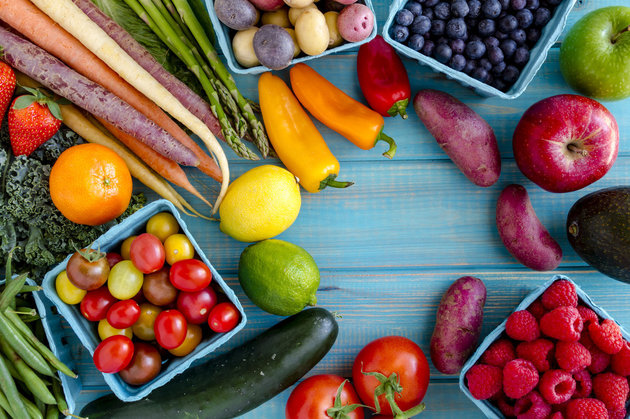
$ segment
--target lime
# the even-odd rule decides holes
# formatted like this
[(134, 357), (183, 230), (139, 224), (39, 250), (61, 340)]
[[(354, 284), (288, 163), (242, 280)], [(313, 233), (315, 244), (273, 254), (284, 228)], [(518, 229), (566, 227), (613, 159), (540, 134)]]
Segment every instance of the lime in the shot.
[(287, 316), (292, 315), (300, 311), (307, 305), (316, 305), (316, 293), (320, 280), (319, 270), (312, 256), (302, 248), (289, 242), (278, 240), (266, 240), (248, 247), (241, 253), (238, 272), (240, 283), (247, 296), (260, 308), (272, 314)]

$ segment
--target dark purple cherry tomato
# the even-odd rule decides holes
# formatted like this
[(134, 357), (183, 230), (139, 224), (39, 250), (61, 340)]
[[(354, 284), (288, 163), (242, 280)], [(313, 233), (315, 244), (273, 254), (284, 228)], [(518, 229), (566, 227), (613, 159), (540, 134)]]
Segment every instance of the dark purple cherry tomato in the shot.
[(209, 326), (214, 332), (221, 333), (225, 333), (235, 328), (240, 319), (240, 314), (235, 305), (230, 302), (225, 302), (217, 305), (211, 310), (208, 319)]
[(106, 318), (109, 308), (118, 300), (109, 293), (108, 287), (104, 286), (91, 292), (89, 290), (81, 302), (80, 307), (80, 311), (85, 318), (90, 321), (99, 321)]
[(119, 329), (124, 329), (132, 326), (137, 321), (140, 316), (140, 307), (137, 302), (132, 299), (115, 302), (109, 309), (106, 317), (109, 324), (113, 327)]
[(154, 324), (154, 331), (156, 339), (159, 345), (168, 350), (176, 348), (184, 342), (187, 331), (187, 323), (183, 314), (176, 310), (167, 310), (160, 313), (157, 317)]
[(89, 291), (94, 290), (102, 286), (107, 280), (110, 271), (110, 267), (107, 259), (105, 253), (92, 249), (83, 249), (74, 253), (69, 260), (66, 267), (66, 271), (70, 282), (78, 288)]
[(157, 306), (166, 306), (173, 302), (177, 298), (178, 290), (171, 283), (169, 279), (169, 268), (166, 265), (156, 272), (146, 275), (145, 274), (142, 290), (145, 297), (149, 302)]
[(177, 308), (185, 317), (189, 324), (201, 324), (206, 322), (210, 313), (210, 311), (217, 303), (217, 296), (215, 292), (212, 288), (208, 287), (196, 292), (180, 292), (177, 299)]
[(212, 274), (208, 266), (201, 261), (196, 259), (188, 259), (179, 261), (172, 265), (170, 271), (170, 282), (179, 290), (187, 292), (196, 292), (208, 287), (212, 279)]
[(122, 257), (119, 253), (112, 252), (108, 252), (106, 256), (109, 264), (110, 269), (116, 264), (124, 259)]
[(161, 369), (161, 365), (162, 359), (157, 349), (152, 345), (140, 342), (136, 342), (133, 357), (128, 365), (123, 369), (119, 373), (122, 379), (127, 383), (131, 385), (141, 385), (150, 381), (158, 375)]
[(164, 265), (165, 259), (165, 250), (161, 241), (154, 235), (147, 233), (143, 233), (133, 240), (130, 247), (130, 258), (136, 268), (146, 275), (157, 271)]
[(95, 350), (93, 357), (94, 364), (98, 370), (104, 373), (117, 373), (126, 367), (130, 362), (134, 353), (134, 346), (132, 342), (128, 337), (121, 335), (115, 335), (107, 338), (100, 343)]

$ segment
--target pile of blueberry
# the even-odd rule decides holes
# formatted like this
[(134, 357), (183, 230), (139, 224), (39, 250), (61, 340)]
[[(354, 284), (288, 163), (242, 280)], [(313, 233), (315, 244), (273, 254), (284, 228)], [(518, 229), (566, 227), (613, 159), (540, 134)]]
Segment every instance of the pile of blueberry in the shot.
[(462, 71), (481, 82), (486, 83), (502, 91), (507, 91), (518, 79), (523, 68), (530, 59), (530, 51), (539, 39), (543, 28), (550, 20), (556, 7), (563, 0), (410, 0), (396, 15), (391, 35), (393, 39), (458, 71)]

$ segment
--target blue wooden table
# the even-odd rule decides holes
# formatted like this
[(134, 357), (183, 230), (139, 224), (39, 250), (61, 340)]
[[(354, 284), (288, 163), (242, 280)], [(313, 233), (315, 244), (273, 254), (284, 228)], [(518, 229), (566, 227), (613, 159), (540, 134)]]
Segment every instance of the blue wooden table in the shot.
[[(513, 101), (482, 98), (466, 88), (409, 60), (404, 59), (412, 84), (412, 92), (428, 87), (444, 90), (470, 105), (491, 124), (499, 141), (503, 167), (499, 182), (491, 188), (476, 187), (454, 166), (420, 122), (410, 106), (408, 120), (388, 118), (385, 131), (398, 141), (398, 153), (392, 162), (382, 157), (382, 144), (370, 151), (359, 150), (345, 139), (318, 124), (329, 146), (341, 163), (340, 179), (354, 181), (356, 185), (344, 190), (327, 189), (319, 194), (302, 193), (302, 210), (294, 225), (279, 237), (303, 247), (313, 255), (321, 270), (321, 284), (317, 296), (319, 305), (342, 315), (338, 339), (330, 352), (309, 374), (332, 373), (349, 377), (354, 357), (365, 344), (381, 336), (403, 335), (417, 342), (427, 354), (437, 306), (443, 293), (454, 280), (463, 275), (477, 276), (485, 282), (488, 292), (484, 315), (482, 338), (508, 315), (525, 295), (556, 273), (569, 275), (599, 304), (621, 323), (630, 328), (630, 287), (596, 272), (578, 257), (567, 242), (564, 226), (568, 209), (581, 195), (605, 187), (627, 184), (630, 178), (630, 100), (605, 103), (618, 120), (621, 137), (618, 161), (604, 178), (583, 190), (567, 194), (554, 194), (544, 191), (524, 178), (514, 163), (511, 143), (512, 133), (522, 113), (533, 103), (551, 95), (571, 92), (559, 73), (557, 44), (525, 94)], [(509, 183), (521, 183), (528, 189), (534, 207), (542, 222), (562, 246), (564, 256), (560, 267), (553, 273), (534, 272), (517, 263), (502, 245), (495, 226), (495, 204), (500, 191)], [(235, 241), (220, 232), (217, 223), (188, 218), (188, 225), (214, 265), (237, 293), (248, 315), (248, 325), (220, 353), (244, 342), (281, 319), (263, 312), (251, 303), (240, 288), (236, 274), (239, 255), (246, 244)], [(456, 376), (446, 376), (432, 369), (431, 382), (425, 400), (427, 408), (422, 418), (482, 417), (480, 411), (459, 391)], [(356, 51), (312, 61), (312, 66), (353, 97), (363, 100), (356, 78)], [(77, 397), (78, 407), (106, 392), (103, 380), (80, 344), (68, 331), (84, 387)], [(282, 418), (290, 389), (243, 417), (250, 418)], [(618, 0), (580, 0), (570, 15), (567, 29), (584, 14), (599, 7), (624, 3)], [(188, 175), (206, 196), (215, 196), (218, 186), (194, 171)], [(257, 100), (257, 76), (237, 77), (237, 83), (246, 96)], [(228, 150), (233, 179), (257, 164), (239, 159)], [(382, 26), (388, 11), (388, 1), (375, 1), (378, 22)], [(191, 202), (200, 205), (194, 198), (184, 194)]]

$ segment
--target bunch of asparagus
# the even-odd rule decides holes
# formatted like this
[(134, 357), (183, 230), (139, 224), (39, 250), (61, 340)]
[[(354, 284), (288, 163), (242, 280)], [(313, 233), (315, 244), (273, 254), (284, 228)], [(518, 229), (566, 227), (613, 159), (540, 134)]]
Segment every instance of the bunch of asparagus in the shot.
[[(241, 141), (241, 137), (251, 141), (257, 146), (264, 159), (269, 155), (269, 142), (262, 123), (258, 119), (255, 114), (255, 104), (243, 97), (237, 88), (234, 80), (219, 58), (217, 53), (208, 36), (212, 29), (204, 9), (196, 14), (188, 0), (124, 0), (127, 4), (151, 29), (186, 65), (199, 80), (208, 98), (212, 111), (219, 121), (226, 141), (239, 156), (255, 161), (259, 157)], [(208, 33), (201, 24), (200, 18), (208, 28)]]

